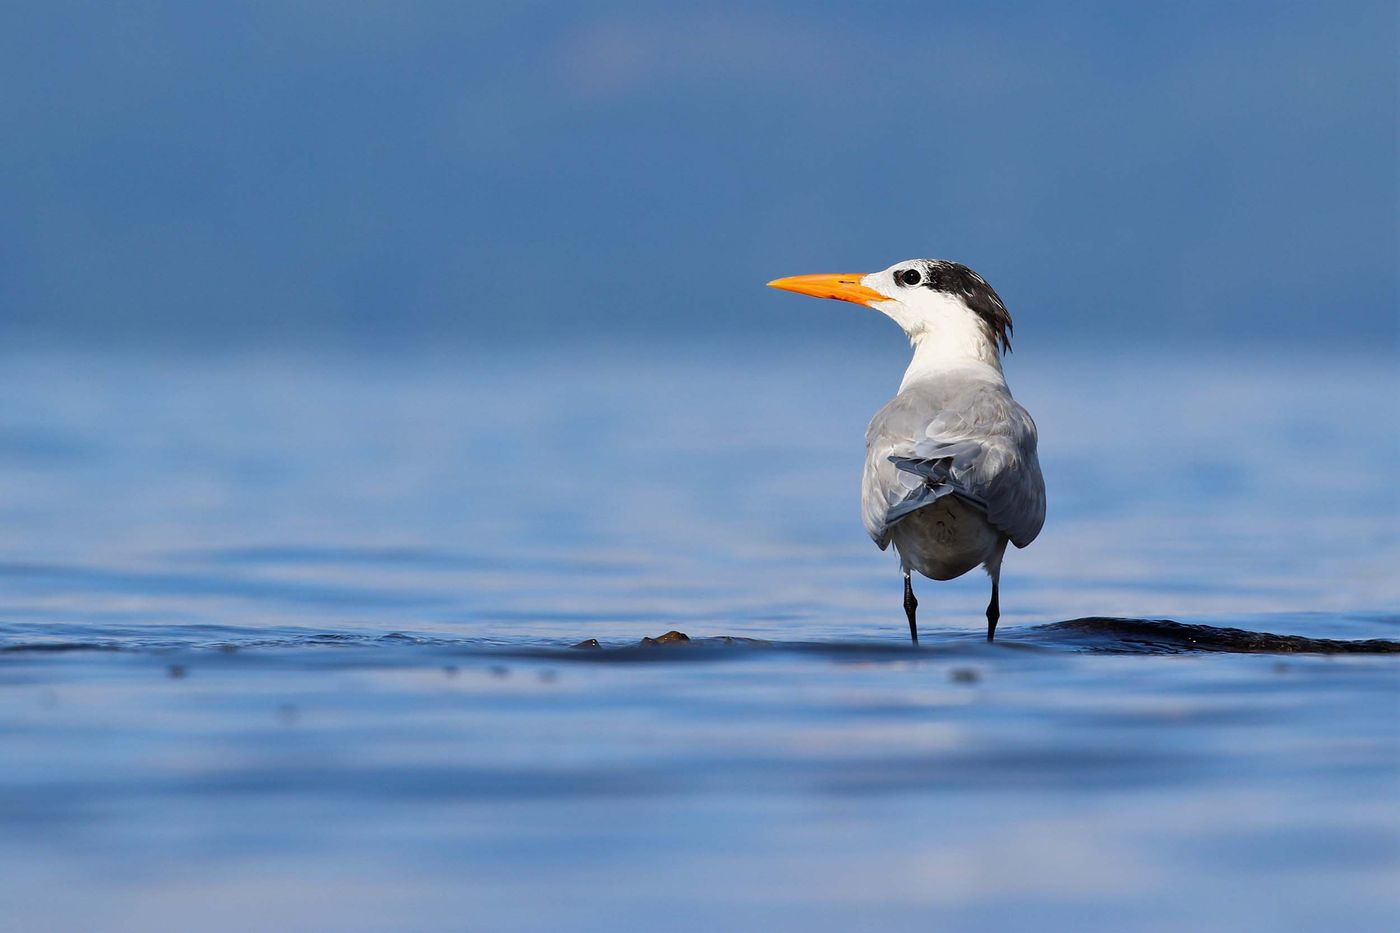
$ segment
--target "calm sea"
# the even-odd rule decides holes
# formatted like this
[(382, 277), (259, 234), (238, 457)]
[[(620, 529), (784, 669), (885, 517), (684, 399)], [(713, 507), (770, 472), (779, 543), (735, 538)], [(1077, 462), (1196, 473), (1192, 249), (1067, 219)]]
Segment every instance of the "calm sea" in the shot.
[[(480, 930), (757, 929), (1391, 930), (1400, 922), (1400, 380), (1389, 358), (1023, 353), (1007, 364), (1012, 387), (1038, 420), (1051, 509), (1039, 541), (1006, 557), (998, 643), (981, 642), (986, 577), (918, 584), (924, 644), (908, 647), (896, 561), (866, 539), (857, 509), (864, 423), (898, 383), (901, 356), (835, 351), (661, 353), (610, 349), (413, 359), (8, 355), (0, 370), (0, 925), (7, 930)], [(689, 643), (638, 646), (674, 629)]]

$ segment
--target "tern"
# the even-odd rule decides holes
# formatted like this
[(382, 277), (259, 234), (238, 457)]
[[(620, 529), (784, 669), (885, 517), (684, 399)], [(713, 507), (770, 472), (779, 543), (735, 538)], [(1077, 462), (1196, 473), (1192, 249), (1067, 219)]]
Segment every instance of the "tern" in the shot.
[(867, 531), (882, 551), (893, 543), (900, 560), (904, 586), (904, 607), (913, 643), (919, 642), (911, 571), (934, 580), (952, 580), (980, 564), (991, 578), (991, 597), (986, 612), (988, 641), (993, 640), (999, 616), (999, 578), (1007, 542), (1023, 549), (1038, 536), (1045, 518), (1045, 487), (1037, 455), (1038, 432), (1031, 416), (1012, 396), (1002, 370), (1002, 353), (1010, 350), (1012, 318), (997, 293), (980, 275), (961, 263), (937, 259), (913, 259), (875, 273), (802, 275), (769, 281), (774, 288), (866, 305), (893, 319), (907, 334), (914, 352), (896, 395), (873, 416), (866, 433), (867, 452), (862, 485), (862, 512)]

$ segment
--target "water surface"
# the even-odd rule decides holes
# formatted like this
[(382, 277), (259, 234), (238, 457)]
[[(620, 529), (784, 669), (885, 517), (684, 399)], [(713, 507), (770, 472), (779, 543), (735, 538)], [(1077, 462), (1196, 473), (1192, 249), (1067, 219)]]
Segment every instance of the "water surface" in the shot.
[[(819, 349), (782, 355), (690, 353), (677, 360), (618, 350), (432, 361), (168, 360), (30, 355), (6, 360), (0, 388), (0, 888), (17, 929), (463, 929), (769, 928), (1390, 929), (1400, 917), (1400, 695), (1396, 376), (1385, 360), (1276, 361), (1055, 355), (1011, 359), (1012, 386), (1040, 423), (1051, 511), (1040, 541), (1007, 557), (998, 643), (981, 640), (986, 578), (919, 584), (924, 644), (908, 647), (895, 562), (864, 538), (856, 504), (863, 424), (897, 381), (899, 354), (872, 360)], [(637, 646), (672, 629), (687, 643)]]

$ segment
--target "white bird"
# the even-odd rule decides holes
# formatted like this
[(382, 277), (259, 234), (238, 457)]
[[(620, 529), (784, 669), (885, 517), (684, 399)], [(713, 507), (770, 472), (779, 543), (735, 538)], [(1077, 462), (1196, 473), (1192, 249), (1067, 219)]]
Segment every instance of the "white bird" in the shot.
[(982, 564), (993, 582), (987, 612), (987, 639), (992, 641), (999, 616), (999, 577), (1007, 541), (1023, 549), (1037, 537), (1045, 518), (1045, 487), (1037, 456), (1037, 429), (1030, 415), (1011, 395), (1002, 370), (1001, 351), (1010, 351), (1011, 317), (998, 295), (982, 277), (964, 265), (946, 260), (918, 259), (901, 262), (877, 273), (808, 275), (776, 279), (770, 287), (868, 305), (894, 320), (908, 335), (914, 352), (897, 395), (875, 414), (867, 430), (862, 505), (866, 529), (882, 551), (892, 542), (899, 556), (904, 580), (904, 605), (913, 642), (918, 638), (911, 570), (935, 580), (953, 579)]

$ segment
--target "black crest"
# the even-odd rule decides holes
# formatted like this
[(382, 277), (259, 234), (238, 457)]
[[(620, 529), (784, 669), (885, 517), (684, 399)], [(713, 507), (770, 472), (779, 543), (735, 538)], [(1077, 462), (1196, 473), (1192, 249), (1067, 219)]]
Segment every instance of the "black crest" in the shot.
[(1013, 329), (1011, 316), (996, 291), (978, 274), (963, 264), (945, 260), (924, 260), (925, 272), (923, 286), (961, 297), (969, 308), (978, 315), (987, 331), (989, 338), (1005, 352), (1009, 352), (1011, 348), (1010, 339)]

